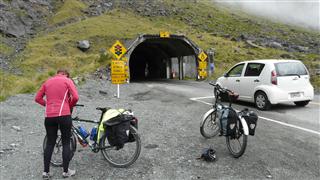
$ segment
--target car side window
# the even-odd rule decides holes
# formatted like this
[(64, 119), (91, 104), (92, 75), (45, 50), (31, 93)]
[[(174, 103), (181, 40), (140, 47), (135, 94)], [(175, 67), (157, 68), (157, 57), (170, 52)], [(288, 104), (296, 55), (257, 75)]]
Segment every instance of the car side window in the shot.
[(229, 77), (240, 77), (244, 66), (244, 64), (240, 64), (234, 67), (227, 73)]
[(261, 73), (265, 65), (266, 64), (256, 63), (248, 63), (244, 76), (260, 76)]

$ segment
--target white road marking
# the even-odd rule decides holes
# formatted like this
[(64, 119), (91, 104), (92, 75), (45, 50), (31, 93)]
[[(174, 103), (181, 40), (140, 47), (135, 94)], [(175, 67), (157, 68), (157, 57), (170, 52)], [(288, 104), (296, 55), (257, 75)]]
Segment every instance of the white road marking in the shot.
[[(315, 134), (320, 135), (320, 132), (308, 129), (294, 125), (286, 123), (276, 120), (260, 116), (258, 116), (259, 118), (272, 122), (280, 124), (285, 126), (290, 127), (301, 130), (311, 133)], [(215, 97), (213, 96), (207, 96), (205, 97), (199, 97), (189, 98), (190, 100), (199, 102), (209, 105), (213, 106), (212, 105), (214, 104), (206, 102), (200, 99), (206, 99)], [(237, 111), (239, 111), (238, 109)]]
[(290, 124), (282, 122), (268, 118), (260, 116), (258, 116), (259, 118), (269, 121), (273, 122), (286, 126), (302, 130), (308, 132), (320, 135), (320, 132), (304, 128)]
[(319, 105), (320, 105), (320, 103), (314, 102), (310, 102), (310, 104)]

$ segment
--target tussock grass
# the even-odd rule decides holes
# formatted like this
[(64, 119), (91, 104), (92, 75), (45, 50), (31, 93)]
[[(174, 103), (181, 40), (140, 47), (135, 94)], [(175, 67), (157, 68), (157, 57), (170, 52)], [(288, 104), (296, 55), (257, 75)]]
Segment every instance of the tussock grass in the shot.
[(79, 0), (66, 0), (63, 4), (54, 15), (49, 22), (51, 24), (55, 24), (63, 22), (72, 18), (77, 18), (82, 16), (83, 15), (81, 11), (87, 7), (87, 5)]
[(6, 44), (0, 41), (0, 54), (5, 55), (11, 55), (9, 54), (13, 53), (14, 49)]

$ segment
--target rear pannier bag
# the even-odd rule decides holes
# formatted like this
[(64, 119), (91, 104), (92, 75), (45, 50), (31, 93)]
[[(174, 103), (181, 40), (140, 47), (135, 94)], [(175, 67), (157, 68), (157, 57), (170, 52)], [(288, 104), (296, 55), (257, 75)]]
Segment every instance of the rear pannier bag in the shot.
[(222, 111), (221, 117), (220, 119), (222, 135), (227, 136), (235, 137), (236, 131), (237, 120), (238, 118), (236, 111), (231, 108), (224, 108)]
[(242, 117), (245, 119), (248, 126), (249, 131), (249, 135), (250, 135), (254, 136), (256, 127), (257, 126), (257, 122), (258, 118), (257, 114), (252, 111), (251, 111), (247, 113)]
[(224, 102), (229, 102), (230, 101), (229, 98), (228, 92), (219, 92), (219, 95), (217, 96), (219, 96), (221, 101)]
[[(130, 121), (130, 125), (136, 128), (137, 130), (138, 128), (138, 121), (137, 121), (133, 119), (133, 120)], [(135, 140), (135, 138), (132, 133), (130, 129), (128, 142), (134, 142)]]
[(116, 146), (120, 150), (129, 139), (130, 123), (131, 118), (132, 120), (132, 116), (127, 115), (123, 114), (119, 114), (121, 115), (116, 116), (105, 122), (104, 122), (106, 134), (108, 141), (111, 146)]

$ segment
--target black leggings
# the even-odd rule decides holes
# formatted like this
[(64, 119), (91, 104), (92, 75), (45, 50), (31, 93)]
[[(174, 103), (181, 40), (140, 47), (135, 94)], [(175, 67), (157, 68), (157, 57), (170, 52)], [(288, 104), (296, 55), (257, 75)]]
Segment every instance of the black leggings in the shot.
[(49, 117), (45, 118), (45, 122), (44, 124), (46, 129), (47, 139), (47, 143), (44, 152), (44, 172), (49, 172), (51, 158), (56, 141), (57, 137), (57, 132), (59, 128), (61, 132), (61, 136), (63, 147), (62, 155), (63, 161), (63, 168), (64, 172), (68, 172), (68, 168), (70, 159), (70, 145), (71, 131), (72, 123), (71, 116), (69, 115), (67, 116), (53, 117)]

